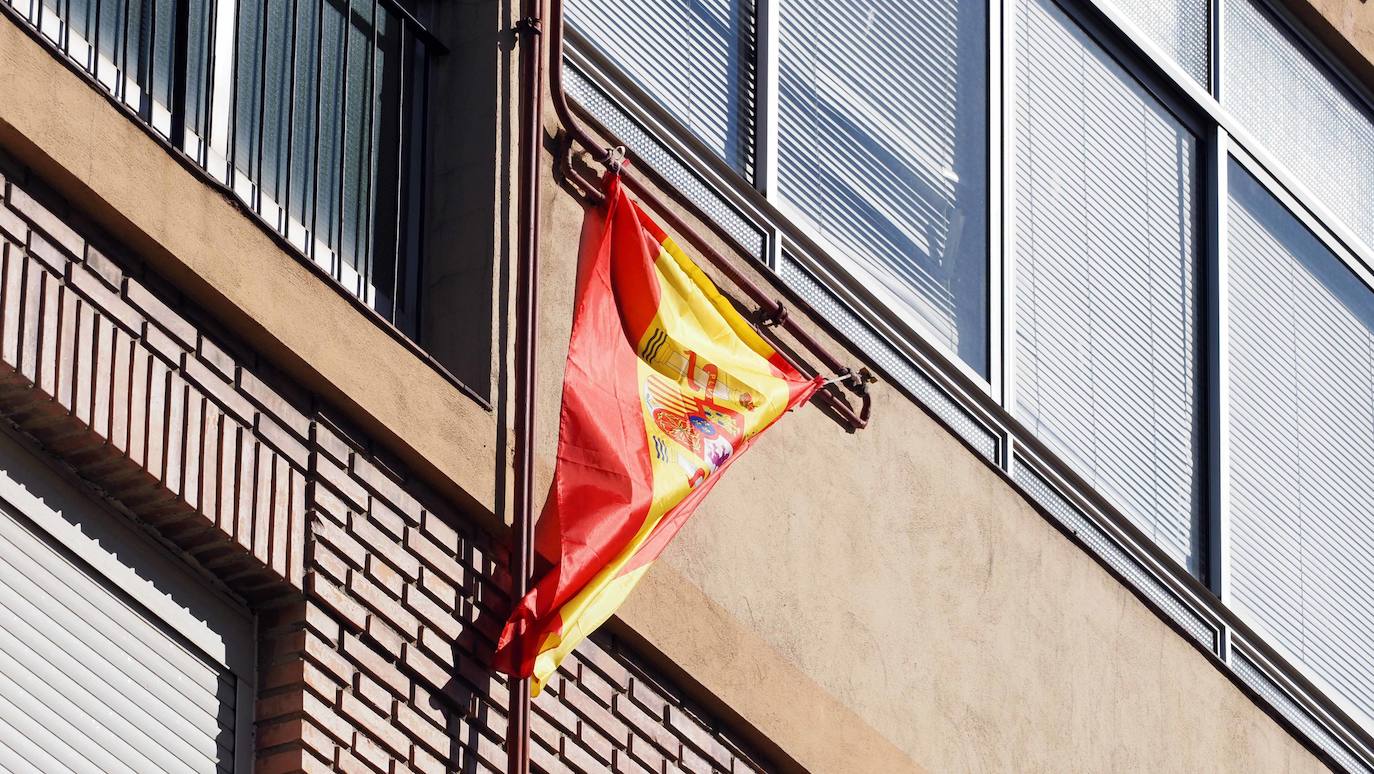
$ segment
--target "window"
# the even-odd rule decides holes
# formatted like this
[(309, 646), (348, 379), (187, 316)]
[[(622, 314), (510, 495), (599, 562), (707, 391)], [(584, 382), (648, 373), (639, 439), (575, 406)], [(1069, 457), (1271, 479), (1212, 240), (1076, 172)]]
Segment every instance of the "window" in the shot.
[(1113, 4), (1120, 8), (1132, 24), (1138, 28), (1187, 72), (1190, 77), (1205, 88), (1210, 85), (1210, 0), (1112, 0)]
[(1374, 246), (1374, 118), (1365, 104), (1344, 82), (1257, 0), (1225, 0), (1224, 77), (1223, 104), (1306, 187), (1368, 246)]
[(1195, 279), (1198, 256), (1197, 138), (1050, 0), (1021, 0), (1018, 5), (1015, 183), (1015, 413), (1030, 429), (1068, 458), (1077, 470), (1118, 504), (1179, 563), (1196, 571), (1199, 565), (1197, 528), (1202, 492), (1196, 464), (1199, 454)]
[[(183, 0), (111, 0), (0, 0), (11, 4), (104, 87), (231, 189), (255, 212), (350, 291), (412, 336), (416, 325), (415, 271), (418, 249), (424, 111), (428, 52), (426, 33), (382, 0)], [(185, 47), (186, 73), (174, 72), (177, 49)], [(186, 13), (184, 41), (177, 38), (178, 13)], [(184, 78), (184, 95), (177, 92), (178, 74)]]
[(777, 172), (779, 193), (801, 221), (827, 240), (858, 282), (985, 378), (989, 371), (987, 337), (987, 4), (949, 0), (885, 0), (843, 6), (821, 0), (790, 0), (781, 10)]
[(648, 95), (737, 172), (752, 181), (754, 162), (755, 61), (756, 57), (754, 6), (752, 0), (669, 0), (665, 2), (593, 0), (567, 0), (567, 24), (590, 41)]
[(1235, 602), (1253, 613), (1278, 641), (1370, 716), (1374, 716), (1374, 688), (1368, 668), (1374, 661), (1374, 527), (1369, 518), (1374, 486), (1374, 293), (1251, 176), (1233, 162), (1229, 178), (1231, 503), (1233, 587)]

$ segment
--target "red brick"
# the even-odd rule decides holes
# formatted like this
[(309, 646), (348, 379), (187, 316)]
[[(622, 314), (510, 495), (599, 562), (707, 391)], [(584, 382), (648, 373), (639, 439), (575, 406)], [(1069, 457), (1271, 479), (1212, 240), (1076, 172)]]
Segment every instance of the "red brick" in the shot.
[(191, 381), (201, 387), (212, 400), (227, 413), (234, 416), (242, 425), (252, 426), (255, 411), (250, 403), (234, 389), (233, 385), (207, 367), (201, 360), (187, 352), (182, 358), (182, 373)]
[(292, 405), (278, 392), (246, 369), (240, 369), (239, 378), (239, 389), (264, 412), (270, 415), (292, 433), (297, 440), (304, 442), (309, 440), (310, 420)]
[(29, 230), (28, 224), (13, 211), (0, 204), (0, 234), (21, 245), (27, 242)]
[(23, 307), (21, 345), (16, 369), (31, 382), (35, 381), (42, 307), (42, 279), (47, 273), (32, 261), (26, 259), (23, 289)]
[(389, 716), (395, 700), (392, 693), (380, 684), (368, 677), (365, 673), (357, 672), (354, 677), (353, 686), (354, 693), (368, 705), (384, 716)]
[(376, 555), (385, 560), (395, 568), (409, 581), (418, 579), (420, 561), (411, 552), (406, 550), (396, 541), (377, 528), (368, 517), (355, 513), (350, 520), (350, 527), (355, 537), (361, 541)]
[(52, 238), (74, 257), (83, 255), (85, 240), (64, 221), (38, 202), (21, 188), (16, 185), (11, 187), (9, 197), (10, 206), (36, 227)]
[(350, 565), (362, 570), (367, 563), (367, 550), (344, 529), (332, 521), (317, 518), (312, 523), (311, 531), (316, 540), (322, 540), (330, 545)]
[(713, 762), (717, 766), (728, 771), (733, 755), (714, 736), (711, 731), (678, 707), (668, 707), (667, 726), (685, 742)]
[(298, 774), (302, 771), (306, 774), (324, 774), (329, 771), (329, 766), (315, 758), (304, 746), (292, 749), (278, 751), (256, 759), (254, 766), (254, 774)]
[(441, 693), (445, 692), (451, 682), (451, 673), (437, 662), (423, 653), (412, 643), (407, 643), (403, 649), (403, 663), (428, 683), (430, 687)]
[(621, 690), (627, 690), (630, 685), (630, 673), (616, 658), (613, 654), (591, 639), (587, 639), (577, 647), (576, 654), (585, 666), (589, 666), (593, 668), (612, 685)]
[(388, 659), (374, 650), (354, 635), (344, 636), (343, 653), (371, 676), (388, 687), (396, 696), (409, 697), (411, 680), (397, 669)]
[(359, 604), (337, 587), (312, 572), (305, 575), (304, 582), (306, 592), (341, 618), (343, 622), (356, 631), (362, 630), (366, 623), (366, 611)]
[(75, 390), (77, 347), (76, 343), (79, 308), (82, 302), (77, 295), (64, 289), (61, 293), (59, 331), (56, 356), (57, 366), (57, 375), (54, 397), (60, 404), (70, 409), (73, 404)]
[(255, 704), (255, 719), (260, 722), (275, 718), (296, 715), (302, 712), (303, 693), (298, 691), (289, 691), (287, 692), (259, 697)]
[(340, 744), (345, 745), (351, 744), (352, 736), (354, 729), (352, 724), (337, 713), (330, 704), (326, 704), (312, 694), (305, 694), (302, 705), (304, 714)]
[(444, 610), (426, 595), (418, 592), (418, 587), (412, 585), (405, 587), (405, 606), (430, 626), (442, 633), (447, 641), (451, 642), (457, 639), (463, 632), (463, 626), (453, 613)]
[(406, 640), (394, 627), (377, 615), (369, 614), (366, 629), (367, 634), (380, 646), (387, 652), (399, 654), (403, 645)]
[(62, 250), (39, 234), (34, 232), (29, 234), (29, 242), (28, 249), (29, 255), (40, 261), (50, 271), (51, 275), (59, 277), (65, 276), (65, 271), (68, 257)]
[(157, 355), (169, 364), (179, 367), (184, 350), (177, 341), (152, 324), (145, 324), (142, 339), (152, 352)]
[(341, 625), (325, 610), (318, 605), (307, 601), (304, 606), (303, 622), (307, 630), (314, 633), (324, 642), (337, 645), (342, 635)]
[(366, 575), (394, 599), (401, 599), (405, 588), (404, 581), (400, 575), (385, 562), (381, 561), (376, 555), (372, 555), (367, 558)]
[(314, 509), (331, 520), (341, 525), (347, 525), (351, 509), (327, 487), (320, 486), (315, 488), (314, 501)]
[(632, 731), (624, 720), (613, 715), (609, 710), (583, 691), (572, 681), (566, 681), (561, 698), (580, 716), (619, 746), (626, 746)]
[(301, 717), (259, 726), (257, 730), (256, 745), (260, 749), (292, 744), (303, 744), (307, 749), (321, 757), (333, 757), (334, 742), (318, 727), (311, 720)]
[(403, 539), (407, 521), (382, 500), (374, 496), (371, 500), (368, 512), (369, 519), (381, 530), (398, 542)]
[(415, 616), (398, 605), (378, 587), (357, 570), (350, 570), (348, 589), (357, 598), (371, 611), (380, 615), (397, 628), (408, 639), (413, 641), (418, 636), (419, 624)]
[(276, 455), (268, 448), (261, 444), (256, 444), (253, 483), (254, 500), (253, 507), (254, 534), (252, 548), (254, 556), (265, 566), (271, 565), (270, 541), (272, 526), (277, 514), (272, 508), (272, 496), (274, 488), (272, 478)]
[(359, 759), (366, 763), (369, 767), (385, 774), (390, 771), (390, 764), (391, 758), (381, 746), (360, 732), (355, 731), (353, 743), (353, 751)]
[(418, 502), (395, 481), (373, 464), (364, 460), (358, 455), (354, 455), (352, 466), (354, 475), (369, 489), (411, 523), (418, 526), (420, 522), (421, 510)]
[(624, 720), (633, 731), (632, 747), (637, 740), (651, 742), (670, 758), (677, 758), (679, 747), (679, 742), (676, 736), (670, 732), (662, 725), (622, 695), (615, 697), (613, 709), (615, 715)]
[(633, 758), (627, 750), (617, 750), (611, 770), (617, 774), (654, 774), (641, 763)]
[[(344, 774), (372, 774), (378, 770), (373, 764), (365, 762), (351, 751), (347, 746), (336, 748), (335, 763), (335, 769)], [(380, 746), (375, 749), (380, 750)], [(347, 744), (351, 745), (351, 741)]]
[(110, 287), (117, 290), (121, 286), (124, 276), (122, 270), (109, 258), (95, 246), (88, 243), (86, 246), (84, 259), (87, 266)]
[[(185, 484), (185, 472), (183, 467), (185, 460), (184, 446), (187, 432), (187, 404), (190, 394), (188, 385), (173, 372), (169, 380), (168, 403), (166, 434), (166, 452), (162, 480), (163, 486), (173, 493), (181, 495)], [(98, 389), (95, 396), (97, 406), (96, 417), (97, 425), (100, 420), (101, 395)], [(101, 383), (97, 374), (97, 384)]]
[(434, 723), (428, 718), (417, 712), (405, 703), (398, 703), (395, 709), (396, 720), (399, 724), (417, 744), (422, 746), (440, 758), (447, 758), (450, 751), (450, 740), (445, 728)]
[(417, 745), (412, 747), (411, 766), (422, 774), (449, 774), (450, 768), (446, 761), (442, 758), (434, 755)]
[(332, 681), (340, 686), (352, 684), (355, 671), (351, 663), (326, 642), (317, 637), (313, 633), (307, 632), (303, 644), (304, 658), (316, 667), (331, 676)]
[(457, 560), (448, 554), (437, 544), (413, 528), (406, 531), (405, 544), (427, 566), (458, 587), (463, 588), (467, 579), (466, 571)]
[(442, 548), (452, 555), (457, 555), (460, 547), (460, 537), (458, 532), (441, 517), (433, 512), (425, 512), (423, 519), (423, 531)]
[(113, 320), (131, 334), (140, 334), (144, 320), (139, 312), (113, 291), (96, 275), (84, 265), (79, 263), (68, 263), (67, 268), (70, 284), (80, 292), (98, 308), (102, 314)]
[(48, 396), (56, 396), (57, 352), (59, 334), (58, 327), (59, 322), (60, 284), (52, 275), (46, 275), (43, 282), (42, 314), (40, 320), (39, 346), (36, 364), (37, 377), (34, 384)]
[(418, 588), (428, 594), (444, 611), (456, 611), (458, 596), (455, 587), (426, 566), (421, 568)]
[(561, 753), (564, 760), (573, 770), (582, 774), (597, 774), (606, 770), (606, 765), (592, 756), (588, 751), (581, 747), (572, 739), (564, 738)]
[(0, 291), (0, 306), (3, 306), (3, 320), (0, 320), (0, 360), (12, 367), (17, 365), (21, 341), (21, 301), (23, 293), (23, 268), (25, 261), (21, 250), (6, 242), (3, 246), (5, 271), (3, 287)]
[(401, 731), (391, 724), (388, 717), (380, 714), (366, 705), (357, 695), (346, 693), (341, 697), (340, 710), (342, 715), (355, 721), (358, 728), (366, 732), (369, 736), (378, 741), (393, 755), (402, 760), (409, 760), (410, 744), (408, 739)]
[(195, 350), (197, 337), (195, 328), (180, 315), (165, 304), (139, 282), (133, 279), (128, 279), (125, 288), (125, 296), (132, 305), (142, 311), (146, 317), (173, 338), (177, 340), (181, 346), (188, 350)]
[(282, 577), (286, 577), (288, 570), (287, 563), (290, 529), (290, 482), (291, 472), (288, 461), (281, 457), (275, 457), (272, 476), (271, 512), (274, 516), (270, 538), (270, 568)]
[(114, 375), (115, 355), (120, 338), (128, 335), (114, 326), (106, 325), (101, 328), (96, 344), (95, 360), (93, 364), (94, 389), (93, 396), (92, 429), (103, 438), (108, 438), (110, 434), (112, 405), (119, 392), (113, 381)]
[(298, 466), (305, 467), (309, 464), (308, 453), (305, 446), (275, 420), (264, 413), (257, 413), (257, 431), (259, 436)]
[(335, 552), (327, 542), (316, 539), (309, 541), (309, 553), (312, 571), (319, 572), (339, 586), (346, 586), (349, 568), (345, 560)]
[(347, 505), (352, 512), (361, 513), (366, 511), (368, 500), (366, 490), (343, 469), (325, 457), (317, 456), (316, 467), (321, 479), (346, 501)]

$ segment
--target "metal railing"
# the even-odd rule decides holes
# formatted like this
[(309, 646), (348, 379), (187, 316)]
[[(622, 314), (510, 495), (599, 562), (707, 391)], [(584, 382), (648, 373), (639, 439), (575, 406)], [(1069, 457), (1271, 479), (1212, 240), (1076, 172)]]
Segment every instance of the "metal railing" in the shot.
[(422, 234), (424, 133), (430, 56), (444, 49), (397, 0), (0, 0), (103, 89), (235, 196), (267, 225), (365, 304), (413, 339), (417, 327), (419, 260)]

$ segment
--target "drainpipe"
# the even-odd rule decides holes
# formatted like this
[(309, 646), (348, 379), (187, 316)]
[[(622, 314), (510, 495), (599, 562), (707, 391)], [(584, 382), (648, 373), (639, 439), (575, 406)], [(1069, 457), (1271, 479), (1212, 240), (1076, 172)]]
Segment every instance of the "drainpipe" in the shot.
[[(533, 562), (532, 453), (535, 424), (534, 400), (536, 367), (538, 251), (539, 247), (540, 161), (543, 131), (542, 0), (521, 0), (521, 18), (518, 24), (520, 97), (518, 179), (517, 288), (515, 334), (514, 486), (512, 528), (514, 547), (511, 558), (512, 602), (522, 599), (527, 592)], [(527, 774), (529, 769), (530, 709), (529, 678), (523, 678), (510, 684), (507, 740), (508, 774)]]

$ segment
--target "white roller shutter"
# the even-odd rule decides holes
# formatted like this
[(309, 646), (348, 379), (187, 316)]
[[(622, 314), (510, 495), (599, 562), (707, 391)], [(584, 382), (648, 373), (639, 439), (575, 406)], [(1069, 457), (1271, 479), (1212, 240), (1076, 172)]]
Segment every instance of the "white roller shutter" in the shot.
[(248, 760), (238, 734), (251, 664), (252, 624), (246, 613), (136, 532), (6, 438), (0, 437), (0, 654), (0, 772), (228, 772), (236, 770), (236, 758)]

